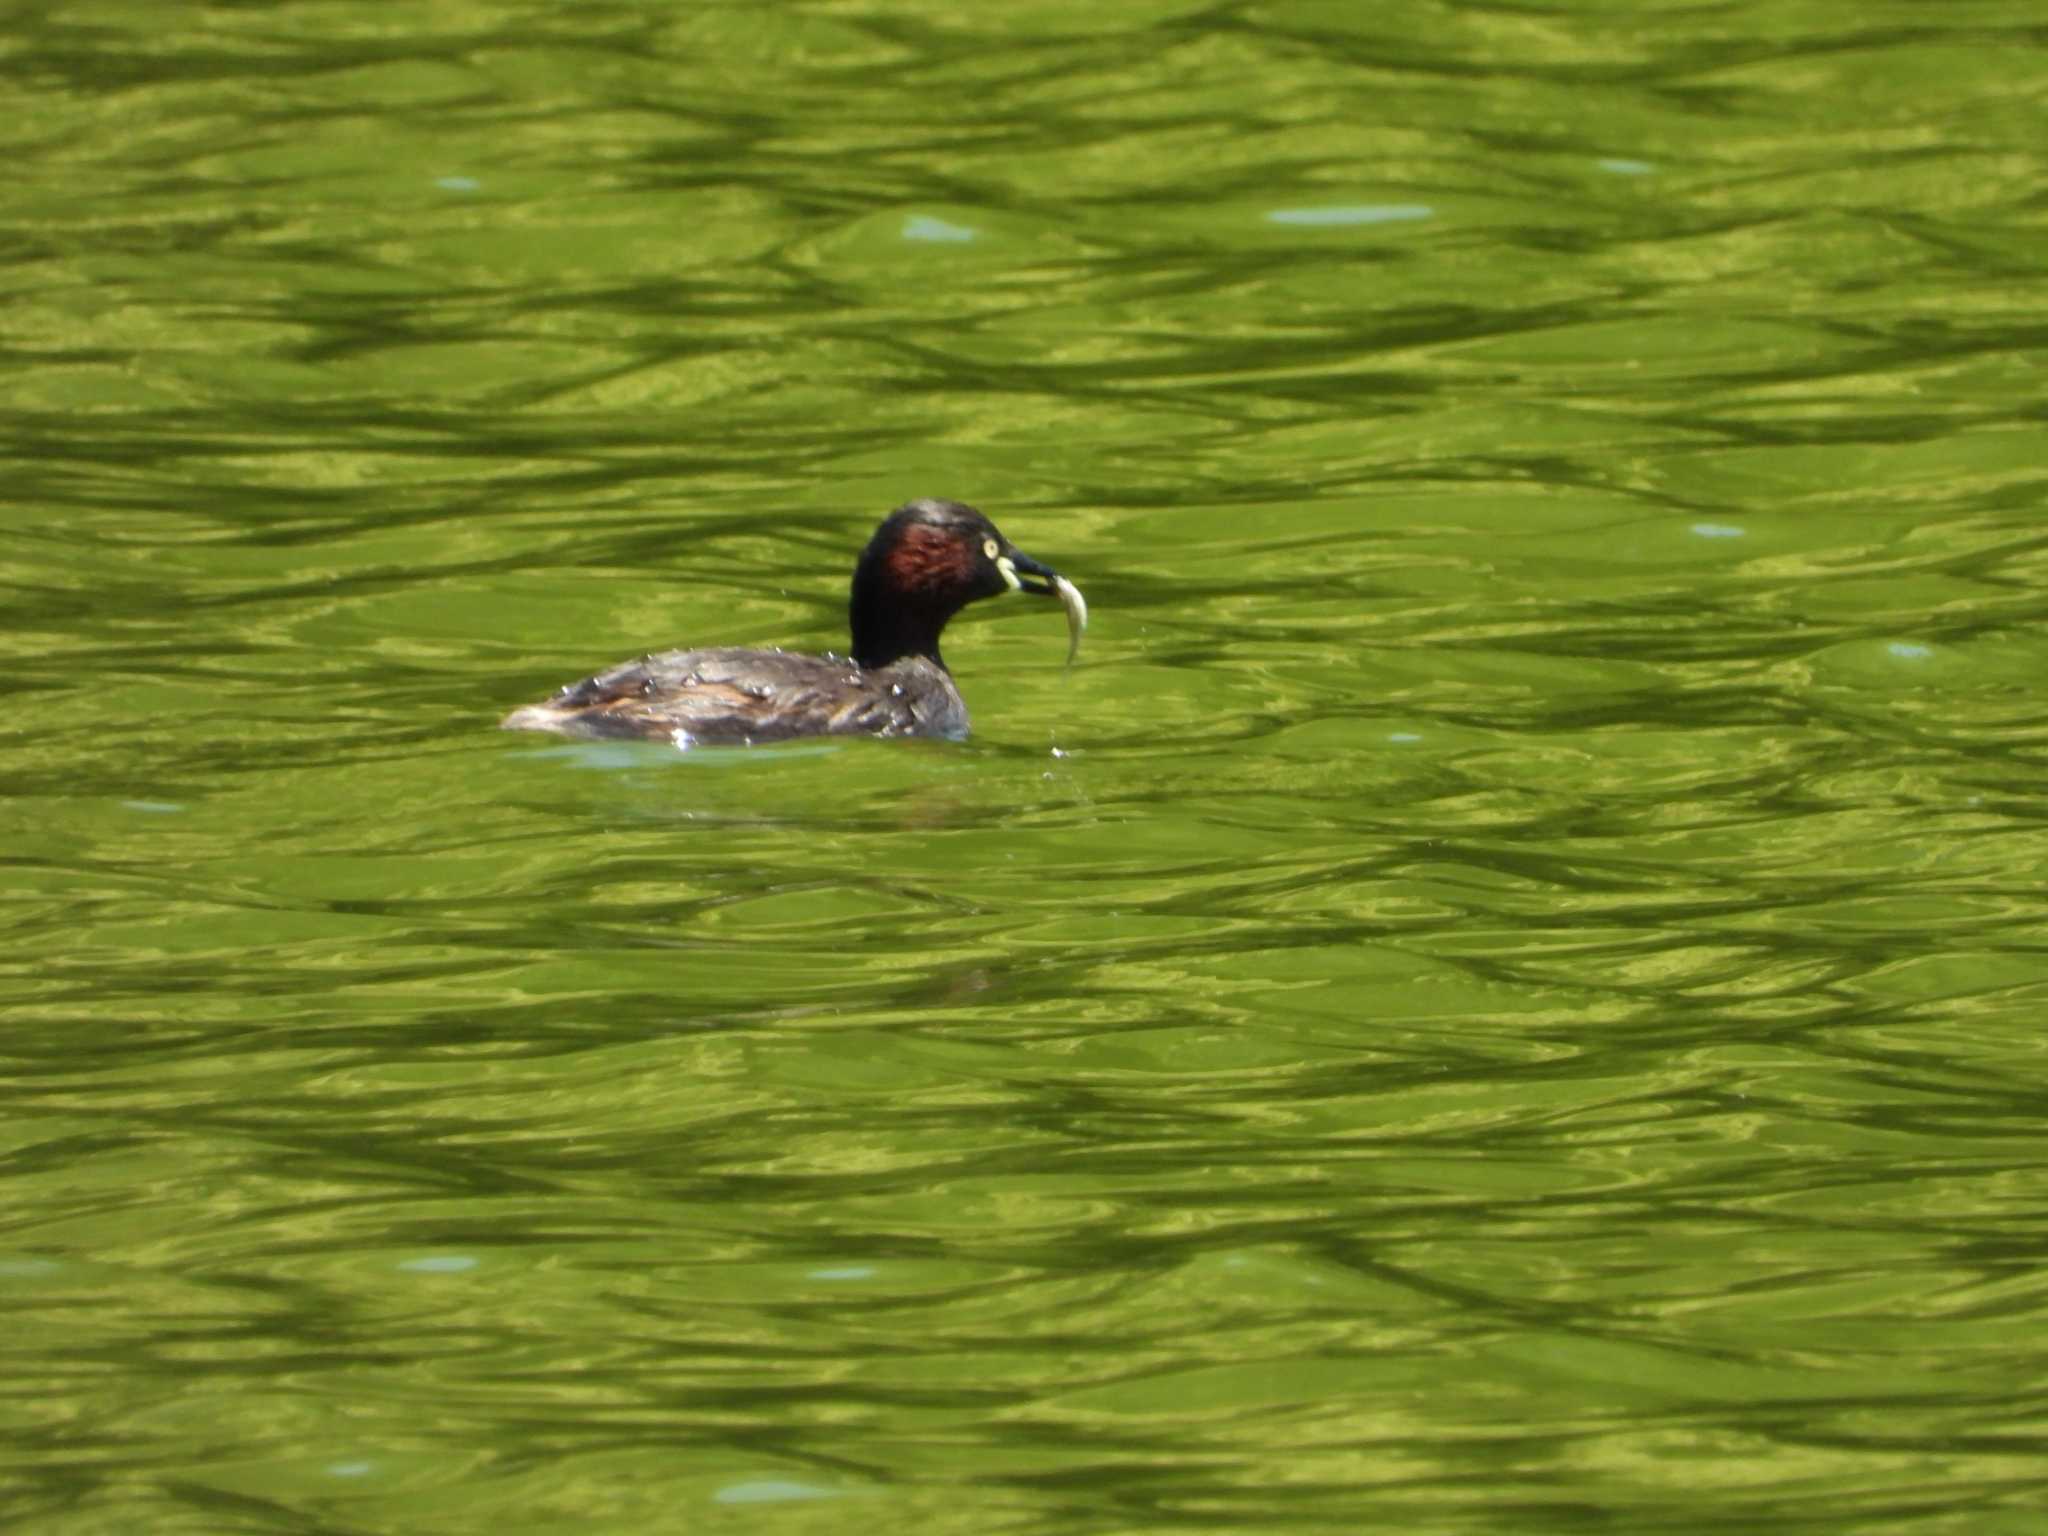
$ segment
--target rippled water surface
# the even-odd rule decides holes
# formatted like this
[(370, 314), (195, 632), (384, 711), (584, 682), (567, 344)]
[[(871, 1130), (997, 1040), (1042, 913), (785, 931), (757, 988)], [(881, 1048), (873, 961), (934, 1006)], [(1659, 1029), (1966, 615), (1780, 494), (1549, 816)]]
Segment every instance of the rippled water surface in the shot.
[[(2038, 1532), (2048, 1508), (2048, 412), (2042, 405), (2048, 30), (2034, 4), (870, 6), (228, 4), (173, 6), (17, 6), (4, 24), (4, 680), (0, 1296), (7, 1314), (0, 1518), (36, 1533), (1579, 1531)], [(966, 498), (1086, 589), (1097, 619), (1075, 671), (1049, 605), (987, 604), (948, 635), (975, 738), (690, 752), (500, 735), (497, 715), (621, 655), (682, 642), (840, 645), (849, 562), (881, 512), (916, 494)]]

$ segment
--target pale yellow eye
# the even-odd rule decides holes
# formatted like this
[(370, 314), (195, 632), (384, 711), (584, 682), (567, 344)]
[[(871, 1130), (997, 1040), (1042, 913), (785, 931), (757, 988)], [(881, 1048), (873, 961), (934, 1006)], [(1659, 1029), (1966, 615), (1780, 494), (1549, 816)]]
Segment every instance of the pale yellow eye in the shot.
[(984, 539), (983, 549), (985, 557), (994, 561), (999, 555), (999, 545), (995, 539)]

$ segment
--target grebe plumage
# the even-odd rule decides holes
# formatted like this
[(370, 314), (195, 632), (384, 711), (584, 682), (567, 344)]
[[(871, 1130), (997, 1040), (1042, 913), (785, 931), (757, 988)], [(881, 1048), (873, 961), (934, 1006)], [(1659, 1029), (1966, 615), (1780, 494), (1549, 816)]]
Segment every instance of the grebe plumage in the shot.
[(668, 740), (678, 746), (757, 743), (820, 735), (964, 737), (968, 729), (967, 709), (940, 654), (939, 640), (946, 623), (969, 602), (1011, 591), (1058, 597), (1067, 611), (1072, 646), (1077, 647), (1087, 610), (1079, 591), (1050, 568), (1021, 553), (977, 509), (949, 500), (921, 499), (900, 506), (882, 522), (856, 563), (849, 607), (853, 649), (847, 658), (732, 647), (663, 652), (624, 663), (564, 688), (544, 702), (515, 710), (501, 722), (504, 729), (540, 730), (587, 738)]

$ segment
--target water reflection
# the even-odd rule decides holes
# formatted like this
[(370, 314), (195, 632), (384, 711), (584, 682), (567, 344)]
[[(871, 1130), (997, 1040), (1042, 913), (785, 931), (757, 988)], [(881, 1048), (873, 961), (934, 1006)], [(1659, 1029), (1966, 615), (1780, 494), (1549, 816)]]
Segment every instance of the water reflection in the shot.
[(1367, 204), (1275, 209), (1267, 212), (1265, 218), (1269, 223), (1306, 226), (1330, 226), (1365, 225), (1430, 218), (1435, 210), (1423, 204)]

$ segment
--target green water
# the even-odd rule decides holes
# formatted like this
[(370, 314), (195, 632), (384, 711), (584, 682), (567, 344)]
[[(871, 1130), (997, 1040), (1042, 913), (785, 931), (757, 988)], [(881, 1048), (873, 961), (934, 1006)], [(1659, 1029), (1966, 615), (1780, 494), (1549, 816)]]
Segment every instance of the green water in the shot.
[[(15, 7), (0, 26), (4, 675), (0, 1136), (0, 1524), (37, 1533), (1624, 1531), (2035, 1533), (2048, 1513), (2048, 418), (2042, 405), (2048, 37), (2035, 5), (907, 5), (109, 4)], [(616, 658), (682, 642), (840, 646), (849, 562), (882, 511), (916, 494), (966, 498), (1087, 591), (1096, 619), (1076, 671), (1049, 605), (985, 604), (947, 636), (975, 738), (683, 754), (500, 735), (497, 715)]]

